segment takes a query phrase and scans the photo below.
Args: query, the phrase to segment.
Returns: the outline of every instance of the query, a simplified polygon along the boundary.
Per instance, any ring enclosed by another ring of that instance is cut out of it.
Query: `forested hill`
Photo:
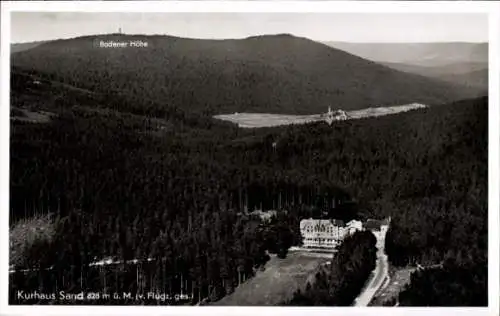
[[[33,42],[21,43],[17,43],[11,44],[10,50],[11,48],[11,53],[14,53],[31,49],[46,42],[47,41],[37,41]]]
[[[12,65],[25,69],[41,71],[73,85],[101,92],[125,92],[185,110],[208,114],[216,114],[238,112],[262,112],[296,114],[309,114],[323,112],[329,106],[350,110],[376,106],[393,105],[417,102],[428,104],[440,104],[465,98],[478,96],[474,87],[462,87],[412,74],[404,73],[314,41],[285,34],[253,37],[239,40],[211,40],[189,39],[166,36],[155,36],[110,34],[99,36],[90,36],[47,42],[27,50],[12,54]],[[147,48],[98,48],[100,41],[123,41],[138,40],[149,43]]]
[[[145,122],[158,121],[156,118],[168,123],[169,128],[165,132],[174,133],[195,132],[199,129],[224,130],[230,132],[237,128],[234,124],[213,119],[202,114],[190,112],[179,108],[139,97],[127,91],[101,93],[78,87],[58,81],[57,78],[31,70],[26,71],[13,66],[11,73],[11,106],[32,109],[36,111],[41,110],[57,113],[77,108],[82,109],[94,115],[99,115],[110,112],[116,112],[126,116],[135,116]]]

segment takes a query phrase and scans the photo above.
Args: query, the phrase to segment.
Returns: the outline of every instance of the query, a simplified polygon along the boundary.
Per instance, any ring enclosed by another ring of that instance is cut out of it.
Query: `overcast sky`
[[[285,33],[289,33],[319,41],[376,42],[450,42],[454,41],[473,42],[488,42],[488,20],[486,14],[442,13],[409,14],[393,13],[384,14],[376,13],[85,13],[13,12],[11,16],[11,42],[16,43],[74,37],[84,35],[102,34],[116,32],[120,26],[124,32],[130,34],[165,34],[193,38],[242,38],[255,35]]]

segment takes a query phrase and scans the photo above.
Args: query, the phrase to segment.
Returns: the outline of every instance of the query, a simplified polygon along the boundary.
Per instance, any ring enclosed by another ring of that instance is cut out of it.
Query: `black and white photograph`
[[[183,306],[247,306],[383,307],[489,307],[488,256],[489,17],[488,13],[300,12],[40,12],[10,11],[10,40],[8,69],[1,69],[9,84],[8,149],[4,149],[9,171],[8,201],[1,201],[8,212],[8,305]]]

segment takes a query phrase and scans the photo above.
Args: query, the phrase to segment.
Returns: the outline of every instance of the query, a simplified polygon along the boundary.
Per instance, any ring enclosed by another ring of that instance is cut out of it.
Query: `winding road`
[[[384,282],[388,277],[388,261],[387,256],[384,251],[385,243],[385,239],[388,228],[389,227],[384,225],[381,228],[380,232],[376,232],[374,233],[377,239],[377,257],[376,266],[371,275],[365,286],[360,294],[355,300],[353,306],[360,307],[367,306],[373,298],[378,289],[382,286]]]

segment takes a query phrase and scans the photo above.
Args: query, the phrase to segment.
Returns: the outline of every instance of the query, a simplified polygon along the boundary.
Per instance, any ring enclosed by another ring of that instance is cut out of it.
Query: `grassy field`
[[[424,108],[428,106],[422,104],[416,103],[411,104],[403,105],[387,107],[375,107],[359,110],[346,112],[350,119],[358,119],[370,117],[374,117],[395,114]]]
[[[314,280],[314,277],[320,265],[330,260],[330,258],[312,256],[298,252],[290,252],[285,259],[280,259],[274,256],[270,260],[266,265],[264,271],[258,271],[256,275],[243,284],[238,287],[235,292],[214,303],[213,305],[238,306],[269,306],[278,305],[291,298],[296,290],[300,288],[305,288],[306,284]]]
[[[303,124],[325,120],[326,114],[300,115],[287,115],[263,113],[233,113],[235,114],[216,115],[214,118],[235,123],[242,128],[252,128],[269,127],[294,124]],[[349,119],[357,119],[395,114],[417,109],[425,108],[427,106],[417,103],[413,103],[411,104],[387,107],[376,107],[353,111],[347,111],[346,113]]]
[[[322,119],[319,115],[284,115],[278,114],[256,113],[234,113],[236,114],[220,115],[214,117],[221,120],[229,121],[238,124],[239,127],[245,128],[249,128],[270,127],[283,125],[296,124],[303,124],[318,121]]]

